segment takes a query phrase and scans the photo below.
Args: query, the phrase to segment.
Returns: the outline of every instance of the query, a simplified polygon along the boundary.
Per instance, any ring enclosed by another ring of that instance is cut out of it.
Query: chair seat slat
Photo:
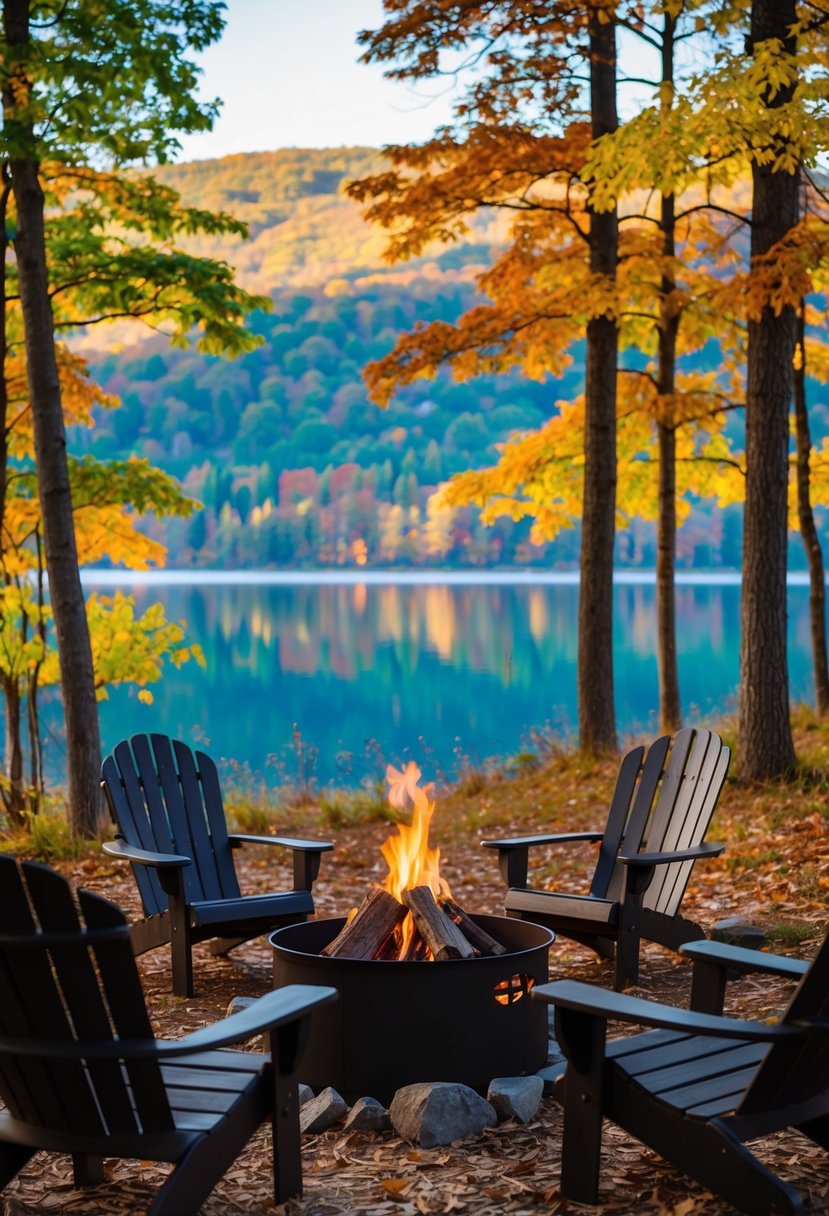
[[[640,1062],[637,1056],[632,1069],[627,1059],[623,1066],[626,1073],[653,1093],[658,1094],[678,1090],[684,1085],[708,1082],[742,1067],[757,1067],[768,1048],[765,1044],[744,1044],[735,1046],[733,1042],[721,1045],[718,1049],[713,1049],[703,1041],[699,1043],[699,1053],[690,1055],[677,1051],[674,1061],[665,1061],[660,1066],[637,1067]]]

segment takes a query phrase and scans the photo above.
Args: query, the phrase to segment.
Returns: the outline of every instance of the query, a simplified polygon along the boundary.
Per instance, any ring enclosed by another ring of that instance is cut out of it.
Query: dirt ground
[[[523,1127],[509,1121],[475,1139],[436,1149],[417,1149],[392,1134],[327,1132],[303,1137],[305,1197],[278,1210],[286,1216],[344,1216],[349,1213],[389,1216],[453,1212],[475,1214],[601,1211],[612,1216],[725,1216],[731,1209],[612,1126],[606,1126],[600,1210],[564,1203],[558,1191],[561,1133],[560,1110],[552,1099],[545,1099],[535,1120]],[[232,996],[262,994],[271,985],[271,952],[264,939],[238,949],[227,959],[214,959],[203,945],[196,950],[196,998],[186,1000],[169,995],[169,954],[162,948],[138,960],[149,1005],[160,1037],[177,1037],[222,1017]],[[108,1183],[84,1192],[73,1189],[69,1158],[40,1153],[1,1196],[2,1216],[33,1216],[44,1213],[126,1216],[146,1211],[167,1168],[145,1163],[108,1161]],[[775,865],[727,873],[721,864],[697,869],[683,911],[706,925],[734,914],[762,923],[773,913],[796,919],[801,931],[798,951],[808,955],[822,937],[826,906],[806,899]],[[378,849],[390,825],[370,823],[321,830],[315,834],[336,839],[336,852],[325,856],[315,893],[319,916],[342,915],[362,898],[368,882],[385,872]],[[829,1157],[805,1138],[786,1132],[754,1145],[761,1159],[802,1193],[806,1212],[829,1212]],[[452,840],[441,864],[456,898],[472,912],[501,912],[502,888],[494,855],[482,850],[468,826]],[[271,1210],[269,1147],[261,1131],[204,1204],[203,1216],[239,1216]],[[668,951],[645,945],[638,994],[687,1006],[691,969]],[[61,867],[79,883],[108,896],[134,915],[139,911],[134,885],[127,868],[99,854]],[[237,855],[243,891],[247,893],[290,885],[288,859],[277,850],[251,849]],[[740,1016],[771,1017],[786,997],[779,981],[748,977],[731,986],[727,1009]],[[611,965],[597,962],[589,951],[560,939],[550,949],[550,977],[574,977],[610,985]]]

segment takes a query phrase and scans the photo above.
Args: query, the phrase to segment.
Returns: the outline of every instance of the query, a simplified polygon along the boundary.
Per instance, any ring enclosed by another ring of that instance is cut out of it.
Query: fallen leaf
[[[410,1184],[411,1179],[405,1178],[395,1178],[391,1179],[381,1179],[383,1188],[388,1194],[395,1195],[401,1194]]]

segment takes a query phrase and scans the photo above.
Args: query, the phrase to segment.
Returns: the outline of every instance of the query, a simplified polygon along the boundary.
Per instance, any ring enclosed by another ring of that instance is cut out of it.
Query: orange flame
[[[402,903],[402,891],[412,887],[425,885],[430,887],[436,899],[442,896],[451,898],[450,888],[439,872],[440,849],[428,847],[429,831],[436,804],[431,798],[434,788],[432,782],[420,789],[421,770],[411,760],[402,773],[389,764],[385,773],[389,787],[388,802],[395,809],[406,809],[408,802],[412,805],[411,824],[397,823],[397,835],[390,835],[381,847],[381,853],[390,870],[382,886]],[[402,938],[399,949],[400,957],[405,957],[414,935],[413,920],[410,913],[402,924]]]

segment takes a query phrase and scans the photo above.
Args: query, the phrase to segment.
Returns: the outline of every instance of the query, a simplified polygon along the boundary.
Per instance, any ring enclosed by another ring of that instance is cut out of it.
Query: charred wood
[[[438,905],[429,886],[419,886],[402,892],[402,899],[411,911],[418,930],[432,952],[436,961],[472,958],[476,951],[455,923]]]
[[[354,916],[331,942],[320,951],[322,955],[330,957],[344,957],[356,959],[373,959],[382,953],[387,942],[407,914],[407,908],[392,895],[379,887],[372,887]]]
[[[465,937],[480,955],[489,956],[500,955],[506,952],[506,948],[473,920],[459,904],[449,897],[440,898],[439,905],[459,928]]]

